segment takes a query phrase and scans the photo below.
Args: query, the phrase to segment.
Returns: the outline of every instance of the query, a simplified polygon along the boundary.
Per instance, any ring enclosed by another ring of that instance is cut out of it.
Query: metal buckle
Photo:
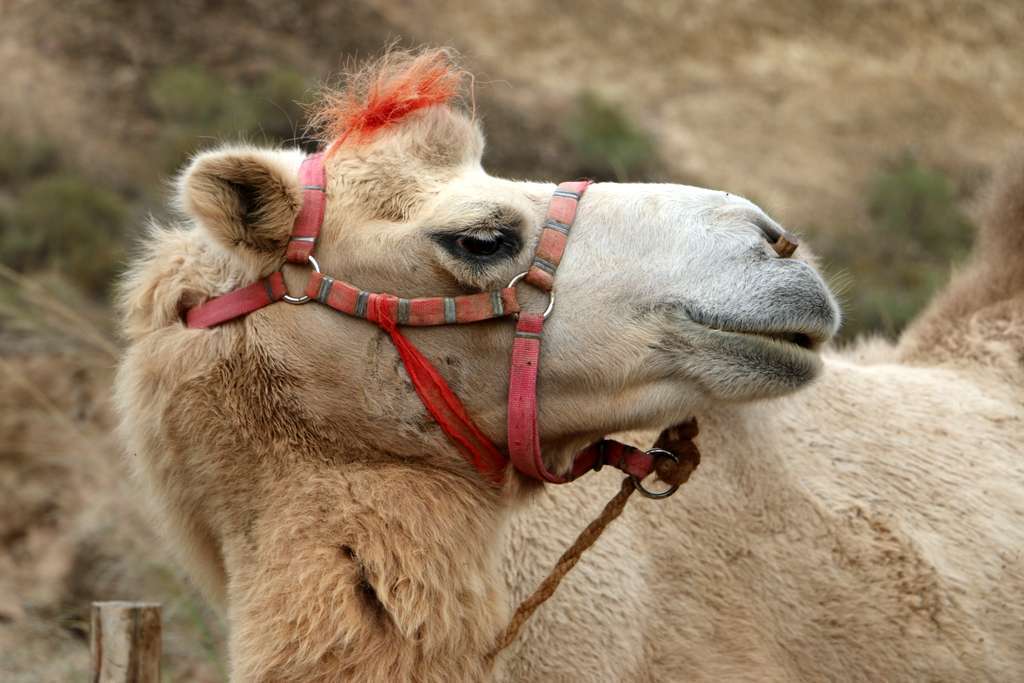
[[[290,304],[298,305],[307,303],[312,299],[307,295],[302,295],[298,297],[294,297],[287,293],[282,296],[284,301]],[[321,272],[320,267],[316,259],[311,255],[307,256],[308,264],[312,266],[313,271],[317,273]]]
[[[548,304],[542,315],[543,319],[545,320],[550,316],[553,311],[555,303],[554,291],[548,291]],[[514,276],[506,286],[506,288],[510,288],[514,287],[524,278],[528,275],[529,271],[524,271]],[[518,313],[513,315],[517,320],[519,316]]]
[[[630,475],[634,485],[639,492],[646,497],[652,499],[662,499],[670,497],[679,489],[679,485],[674,485],[664,491],[652,491],[644,487],[641,480],[634,475]],[[659,458],[671,458],[675,463],[679,463],[679,458],[676,454],[661,448],[653,448],[647,451],[647,454],[654,456],[656,460]]]

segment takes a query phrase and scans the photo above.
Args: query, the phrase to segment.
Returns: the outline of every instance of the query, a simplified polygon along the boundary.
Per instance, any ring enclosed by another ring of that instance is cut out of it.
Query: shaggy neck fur
[[[331,471],[310,472],[271,504],[253,537],[261,539],[256,547],[242,537],[237,562],[229,555],[228,564],[237,568],[229,580],[228,603],[232,622],[242,628],[233,638],[234,678],[247,681],[423,680],[428,681],[477,680],[484,678],[483,657],[505,617],[506,594],[496,576],[496,552],[490,540],[501,534],[494,501],[463,479],[414,468],[369,463],[346,468],[344,476],[332,476]]]
[[[193,528],[217,542],[212,549],[192,541],[190,548],[206,561],[205,584],[211,594],[225,596],[231,622],[237,626],[230,644],[234,679],[248,681],[332,681],[351,677],[366,680],[469,680],[482,678],[482,657],[504,619],[506,596],[498,580],[496,548],[488,540],[499,536],[502,519],[498,493],[462,471],[399,460],[378,448],[378,440],[354,437],[351,424],[333,428],[307,409],[300,398],[310,383],[301,372],[286,367],[255,336],[221,351],[223,355],[178,388],[164,408],[164,423],[177,452],[166,457],[188,457],[195,481],[175,489],[174,515],[189,513]],[[425,438],[419,447],[450,449],[442,439]],[[192,406],[213,404],[223,408],[219,412],[195,411]],[[211,490],[210,479],[231,485]]]

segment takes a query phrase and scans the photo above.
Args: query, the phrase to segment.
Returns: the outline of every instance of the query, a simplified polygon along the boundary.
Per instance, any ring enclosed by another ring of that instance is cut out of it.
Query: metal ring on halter
[[[294,297],[286,293],[282,297],[285,302],[296,305],[301,304],[305,304],[311,300],[308,295],[303,295],[298,297]],[[309,263],[312,267],[314,272],[319,273],[321,272],[320,267],[316,259],[311,254],[307,258]]]
[[[542,315],[545,320],[550,316],[553,311],[555,303],[555,298],[553,290],[547,292],[549,298],[547,306]],[[512,288],[528,275],[530,271],[524,271],[514,276],[506,286],[506,288]],[[518,313],[513,316],[518,318]]]
[[[681,487],[677,484],[672,486],[664,491],[651,491],[643,486],[642,480],[634,475],[630,475],[636,489],[643,495],[652,499],[663,499],[669,497],[677,491]],[[674,461],[675,463],[679,463],[679,457],[675,454],[662,448],[652,448],[646,452],[656,458],[667,457]]]

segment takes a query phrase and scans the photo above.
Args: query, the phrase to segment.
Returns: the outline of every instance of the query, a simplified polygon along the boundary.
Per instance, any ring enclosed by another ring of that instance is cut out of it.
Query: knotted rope
[[[579,561],[583,553],[593,545],[612,521],[619,517],[633,493],[637,490],[633,478],[625,477],[619,490],[606,504],[601,512],[577,537],[573,543],[561,556],[553,568],[531,595],[521,602],[510,621],[497,639],[492,649],[484,658],[492,666],[495,657],[515,639],[523,626],[538,608],[554,594],[562,580]],[[658,479],[671,486],[680,486],[687,481],[701,461],[699,450],[692,440],[698,433],[696,421],[692,420],[665,430],[654,446],[676,453],[679,462],[666,458],[658,462],[656,469]]]

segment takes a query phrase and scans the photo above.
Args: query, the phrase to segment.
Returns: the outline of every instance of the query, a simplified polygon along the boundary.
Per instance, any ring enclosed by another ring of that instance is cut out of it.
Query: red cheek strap
[[[286,293],[282,272],[275,272],[255,283],[207,301],[200,305],[191,308],[186,312],[185,319],[186,326],[192,328],[206,328],[213,327],[246,315],[254,311],[283,299]]]
[[[300,166],[299,181],[302,194],[302,204],[294,223],[285,258],[292,263],[305,264],[313,251],[323,223],[326,205],[326,173],[323,161],[323,152],[307,157]]]

